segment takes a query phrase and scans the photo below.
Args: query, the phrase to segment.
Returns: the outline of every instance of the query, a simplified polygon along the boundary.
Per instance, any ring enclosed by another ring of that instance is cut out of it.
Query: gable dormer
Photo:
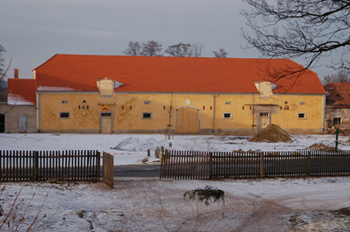
[[[112,97],[114,92],[114,80],[109,79],[108,80],[106,76],[105,79],[101,79],[97,80],[97,84],[100,94],[101,97]]]
[[[260,93],[260,98],[270,98],[272,94],[272,83],[267,81],[264,81],[260,82],[256,82],[254,83],[256,87]]]

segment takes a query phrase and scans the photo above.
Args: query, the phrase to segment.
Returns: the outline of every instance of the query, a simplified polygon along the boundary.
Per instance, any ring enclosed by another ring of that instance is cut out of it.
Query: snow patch
[[[162,146],[160,142],[153,138],[142,138],[130,137],[124,140],[116,146],[111,149],[117,150],[130,151],[136,151],[138,152],[143,151],[147,151],[148,149],[153,150],[157,148]]]
[[[123,83],[116,81],[114,81],[114,89],[118,88],[123,85]]]
[[[16,94],[9,93],[8,95],[8,99],[7,100],[9,105],[35,105],[34,103],[26,99],[20,95]]]
[[[74,91],[75,89],[67,87],[62,87],[46,86],[38,86],[37,89],[39,91]]]

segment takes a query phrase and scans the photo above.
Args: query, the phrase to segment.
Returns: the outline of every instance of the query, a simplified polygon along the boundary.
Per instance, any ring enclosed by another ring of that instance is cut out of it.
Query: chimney
[[[19,70],[18,69],[14,69],[14,78],[18,79],[18,74]]]

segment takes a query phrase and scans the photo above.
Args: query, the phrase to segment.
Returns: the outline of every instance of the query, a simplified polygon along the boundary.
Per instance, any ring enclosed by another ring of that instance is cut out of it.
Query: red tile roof
[[[8,104],[11,105],[35,105],[36,103],[36,80],[32,79],[15,79],[9,78],[8,81]]]
[[[98,91],[96,83],[96,80],[106,77],[117,81],[124,84],[114,91],[119,92],[185,92],[192,93],[196,92],[203,93],[259,93],[253,82],[260,81],[267,79],[265,69],[268,66],[274,69],[297,68],[302,67],[291,60],[283,59],[251,59],[229,58],[201,58],[164,57],[120,56],[78,55],[69,55],[57,54],[35,69],[37,80],[37,85],[39,90],[53,90]],[[276,82],[277,87],[272,91],[275,93],[294,93],[325,94],[325,91],[320,81],[314,72],[308,71],[299,78],[281,80]]]
[[[350,83],[330,83],[326,85],[325,88],[327,92],[327,102],[334,106],[350,106]]]

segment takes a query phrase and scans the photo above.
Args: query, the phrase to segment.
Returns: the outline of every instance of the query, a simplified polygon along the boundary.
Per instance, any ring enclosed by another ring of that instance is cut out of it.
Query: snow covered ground
[[[154,154],[155,149],[162,146],[167,149],[207,151],[231,151],[241,149],[245,151],[251,150],[272,151],[284,151],[305,149],[311,145],[317,143],[321,143],[330,146],[334,146],[335,142],[335,135],[294,135],[292,143],[254,143],[247,140],[251,137],[236,136],[192,135],[177,135],[171,140],[166,139],[165,135],[157,134],[113,134],[109,135],[101,134],[0,134],[0,150],[97,150],[106,152],[114,155],[115,159],[115,165],[142,164],[142,160],[147,157],[147,149],[151,149],[152,155],[150,162],[155,159]],[[344,136],[339,136],[340,143],[339,148],[343,150],[350,150],[349,138]]]
[[[206,181],[192,180],[160,180],[156,178],[116,178],[114,180],[115,189],[110,189],[102,183],[69,183],[65,182],[51,183],[2,183],[0,194],[0,203],[6,214],[20,191],[17,202],[21,202],[17,211],[16,221],[24,214],[25,220],[19,231],[26,230],[41,207],[38,224],[34,231],[233,231],[350,231],[350,177],[314,178],[290,178]],[[329,146],[334,146],[335,135],[299,135],[293,137],[294,143],[251,143],[247,141],[248,137],[227,136],[178,136],[168,141],[164,135],[152,135],[146,134],[136,135],[48,134],[0,134],[0,150],[87,150],[91,149],[109,152],[115,156],[116,165],[142,164],[141,160],[147,157],[147,149],[153,150],[160,145],[168,148],[171,141],[173,149],[221,151],[244,150],[293,150],[304,149],[315,143],[322,143]],[[212,203],[206,207],[203,202],[199,204],[199,219],[197,219],[197,202],[182,198],[185,192],[197,188],[202,188],[208,185],[225,191],[225,219],[221,216],[222,203]],[[350,145],[347,137],[339,137],[342,142],[339,148],[343,150],[350,150]],[[2,231],[12,231],[14,227],[3,226]],[[39,221],[43,214],[47,216]],[[0,222],[5,218],[1,216]],[[34,192],[34,198],[30,202]]]

